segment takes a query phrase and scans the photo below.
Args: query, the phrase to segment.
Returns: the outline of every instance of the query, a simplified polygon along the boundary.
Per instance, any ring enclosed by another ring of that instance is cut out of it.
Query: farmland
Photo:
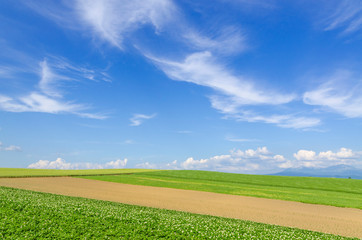
[[[35,192],[31,191],[0,187],[0,215],[2,219],[0,223],[0,237],[6,239],[18,239],[65,238],[71,239],[78,238],[93,238],[102,239],[111,238],[138,239],[157,238],[180,239],[203,239],[207,238],[216,239],[350,239],[339,236],[297,229],[264,224],[246,221],[166,210],[122,204],[118,203]]]
[[[318,178],[304,177],[294,177],[255,175],[236,174],[204,171],[176,170],[164,171],[142,172],[129,175],[107,176],[88,176],[83,178],[114,182],[140,185],[164,187],[191,190],[203,191],[228,194],[250,196],[265,198],[295,201],[307,203],[328,205],[340,207],[346,207],[362,209],[362,181],[351,179]]]

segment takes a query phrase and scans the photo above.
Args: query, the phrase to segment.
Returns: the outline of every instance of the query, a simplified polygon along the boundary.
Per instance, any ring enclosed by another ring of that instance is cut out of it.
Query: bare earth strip
[[[183,211],[201,214],[211,215],[248,220],[265,223],[311,230],[345,236],[362,238],[362,210],[347,208],[341,208],[329,206],[309,204],[287,201],[257,198],[214,193],[175,189],[124,184],[68,177],[44,177],[42,178],[0,178],[0,185],[5,186],[64,195],[74,196],[118,202],[136,205]]]

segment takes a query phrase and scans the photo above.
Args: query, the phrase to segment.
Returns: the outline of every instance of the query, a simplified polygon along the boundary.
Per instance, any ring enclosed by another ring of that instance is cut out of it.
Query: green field
[[[67,170],[45,169],[38,169],[18,168],[0,168],[0,177],[26,177],[49,176],[67,176],[90,175],[99,175],[116,174],[133,173],[138,172],[153,171],[155,170],[143,169],[105,169],[83,170]]]
[[[212,192],[237,195],[252,196],[266,198],[286,200],[308,203],[329,205],[341,207],[346,207],[362,209],[362,180],[329,178],[295,177],[256,175],[235,174],[227,173],[203,171],[177,170],[170,170],[168,171],[160,171],[136,173],[129,175],[107,176],[88,176],[83,178],[131,184],[164,187]]]
[[[164,210],[82,198],[78,198],[24,190],[0,187],[0,239],[7,239],[81,239],[158,239],[162,238],[171,239],[284,239],[351,239],[343,237],[298,229],[225,218],[193,214],[168,210]]]

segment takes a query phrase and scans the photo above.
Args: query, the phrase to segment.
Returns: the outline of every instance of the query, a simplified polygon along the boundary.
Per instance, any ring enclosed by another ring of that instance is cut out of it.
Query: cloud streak
[[[164,0],[152,0],[148,1],[136,0],[132,1],[122,0],[118,1],[112,0],[91,0],[93,1],[78,0],[76,3],[76,12],[84,26],[90,29],[93,33],[93,35],[109,42],[113,45],[123,50],[124,48],[124,41],[129,37],[131,37],[132,33],[144,25],[150,25],[154,27],[156,32],[161,31],[166,23],[170,21],[175,15],[177,13],[172,1]]]
[[[75,20],[79,22],[82,30],[96,38],[108,43],[124,51],[128,45],[135,47],[148,59],[166,74],[172,80],[187,82],[212,89],[215,93],[209,97],[212,106],[227,117],[240,121],[255,122],[274,124],[280,127],[300,129],[313,127],[320,124],[320,119],[303,116],[299,114],[277,114],[267,115],[258,113],[255,108],[259,106],[266,106],[270,108],[289,103],[297,99],[297,95],[290,93],[285,94],[271,88],[264,88],[257,84],[256,80],[236,73],[224,64],[223,57],[239,53],[247,48],[246,34],[236,26],[218,26],[219,31],[209,31],[210,34],[203,34],[208,31],[198,31],[184,19],[180,9],[172,0],[133,1],[95,0],[90,1],[78,0],[74,5],[73,10],[70,4],[62,15],[52,4],[45,7],[32,4],[33,9],[55,21],[65,23],[59,20],[66,15],[72,15]],[[154,29],[154,36],[160,39],[165,36],[177,45],[181,42],[185,45],[178,56],[172,58],[168,57],[156,57],[165,55],[162,51],[156,54],[151,54],[144,45],[142,39],[137,39],[137,31],[150,26]],[[239,1],[243,4],[256,4],[261,7],[265,1]],[[131,121],[131,126],[137,126],[142,123],[136,119],[136,121]],[[254,109],[250,112],[246,107]],[[141,42],[140,46],[135,42]]]
[[[362,30],[362,6],[361,1],[357,0],[346,0],[340,2],[334,9],[330,16],[325,19],[326,25],[325,29],[326,31],[338,29],[341,29],[344,34],[348,34]]]
[[[11,145],[7,146],[3,146],[3,144],[4,143],[0,142],[0,151],[14,151],[18,152],[22,151],[21,147],[19,146]]]
[[[361,94],[362,90],[362,78],[353,78],[352,73],[348,71],[343,70],[339,71],[329,78],[322,84],[320,86],[313,90],[308,91],[304,94],[303,99],[304,103],[311,105],[318,106],[330,111],[336,112],[345,116],[349,118],[358,118],[362,117],[362,98]]]
[[[284,128],[305,129],[309,129],[319,125],[321,123],[320,119],[313,117],[307,117],[290,114],[289,115],[285,114],[281,114],[265,115],[258,114],[251,111],[240,111],[239,113],[233,114],[227,114],[225,118],[231,118],[236,120],[236,121],[259,122],[278,125],[276,126]]]
[[[174,80],[188,82],[211,88],[220,93],[229,97],[229,99],[236,107],[244,105],[257,105],[262,104],[275,105],[287,103],[293,100],[296,96],[292,95],[285,95],[257,88],[252,82],[241,76],[236,76],[229,71],[221,64],[214,59],[211,53],[206,51],[207,52],[197,52],[186,57],[185,60],[180,62],[157,58],[148,55],[147,57],[155,63],[170,78]]]
[[[269,116],[265,116],[251,111],[245,110],[246,107],[265,106],[270,105],[271,107],[277,105],[286,104],[296,99],[295,94],[282,94],[270,89],[263,89],[254,85],[252,80],[241,76],[237,76],[221,64],[216,61],[210,52],[199,52],[187,56],[184,61],[180,62],[157,58],[147,55],[146,56],[162,70],[168,77],[174,80],[187,82],[210,88],[214,90],[216,94],[209,97],[212,107],[225,114],[226,118],[236,119],[237,121],[258,122],[273,124],[285,128],[290,128],[301,129],[314,127],[320,124],[320,119],[292,114],[274,114]]]
[[[150,115],[140,114],[134,114],[130,119],[130,126],[139,126],[146,120],[148,120],[153,118],[157,115],[155,114]]]
[[[9,96],[0,93],[0,110],[11,112],[38,112],[55,114],[66,113],[74,114],[85,118],[102,119],[108,118],[102,114],[91,113],[83,112],[89,108],[83,104],[79,104],[69,101],[64,100],[64,94],[59,90],[59,86],[65,81],[79,81],[85,79],[90,79],[94,80],[95,76],[99,76],[98,73],[91,74],[95,71],[72,65],[63,58],[49,57],[50,61],[46,59],[40,62],[37,71],[30,68],[29,72],[37,73],[39,77],[37,88],[27,93],[17,96]],[[104,81],[110,80],[105,75],[104,77]],[[104,75],[106,73],[102,73],[100,75]]]

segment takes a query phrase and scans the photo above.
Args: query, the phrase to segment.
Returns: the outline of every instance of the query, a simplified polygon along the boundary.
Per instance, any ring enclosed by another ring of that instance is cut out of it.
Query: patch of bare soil
[[[0,178],[0,185],[5,186],[64,195],[119,202],[129,204],[175,210],[203,214],[248,220],[265,223],[311,230],[345,236],[362,238],[362,210],[349,208],[341,208],[329,206],[309,204],[287,201],[248,197],[214,193],[166,188],[132,185],[68,177],[43,177],[41,178]]]

